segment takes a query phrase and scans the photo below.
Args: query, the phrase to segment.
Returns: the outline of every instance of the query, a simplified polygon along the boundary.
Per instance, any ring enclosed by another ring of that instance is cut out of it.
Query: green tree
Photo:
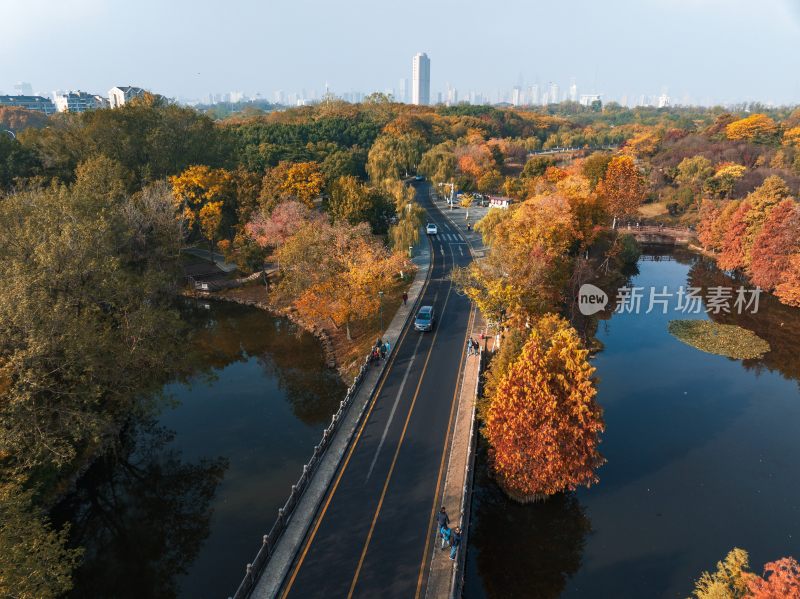
[[[379,185],[388,180],[392,181],[400,178],[415,170],[420,161],[424,145],[424,140],[416,135],[404,135],[399,137],[383,135],[377,139],[369,151],[366,170],[374,184]]]
[[[582,173],[590,182],[592,189],[596,186],[598,182],[604,178],[610,162],[612,158],[612,154],[605,152],[594,152],[584,160],[581,166]]]
[[[60,186],[10,195],[0,202],[0,260],[4,265],[4,283],[0,291],[0,386],[4,390],[0,408],[0,455],[8,456],[3,466],[19,472],[30,472],[37,467],[64,467],[74,459],[79,447],[99,443],[145,392],[158,387],[178,358],[173,352],[179,335],[178,319],[170,305],[176,277],[181,234],[174,217],[169,189],[163,184],[129,197],[104,200],[105,189],[88,189],[86,168],[72,188]]]
[[[24,179],[37,173],[40,168],[40,163],[34,151],[21,145],[18,141],[5,133],[0,125],[0,191],[10,189],[16,178]]]
[[[678,165],[675,179],[678,183],[687,187],[692,190],[695,198],[699,201],[701,193],[707,181],[713,177],[715,173],[711,162],[703,156],[699,155],[691,158],[684,158]]]
[[[393,208],[383,192],[379,189],[367,187],[352,175],[338,178],[331,186],[328,208],[334,223],[346,222],[353,225],[363,222],[369,222],[374,233],[385,233]]]
[[[425,175],[434,185],[449,182],[454,178],[457,165],[457,159],[448,142],[435,146],[423,154],[419,165],[418,172]]]
[[[32,504],[32,491],[24,490],[13,484],[3,483],[0,487],[0,561],[0,596],[21,599],[57,599],[72,588],[72,571],[76,566],[83,551],[77,549],[67,549],[68,528],[57,531],[40,515]]]

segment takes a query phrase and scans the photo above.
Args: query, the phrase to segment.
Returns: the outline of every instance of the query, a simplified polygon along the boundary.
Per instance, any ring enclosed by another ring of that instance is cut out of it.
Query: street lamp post
[[[380,331],[382,337],[383,331],[383,324],[382,303],[382,299],[384,294],[383,290],[378,292],[379,300],[379,304],[380,326]]]

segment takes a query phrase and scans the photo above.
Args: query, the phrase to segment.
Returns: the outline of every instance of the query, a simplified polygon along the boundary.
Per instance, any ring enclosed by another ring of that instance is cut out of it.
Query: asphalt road
[[[465,242],[430,201],[428,184],[417,184],[417,201],[429,212],[429,221],[439,224],[439,236],[431,236],[433,261],[430,278],[419,305],[434,305],[437,318],[433,332],[422,333],[406,328],[390,357],[391,363],[378,388],[376,398],[355,437],[286,580],[280,596],[300,599],[354,597],[410,598],[423,596],[435,535],[433,519],[441,493],[455,407],[456,394],[462,364],[471,309],[468,299],[458,293],[448,277],[453,265],[467,265],[471,259]],[[458,506],[448,506],[452,515],[457,516]]]

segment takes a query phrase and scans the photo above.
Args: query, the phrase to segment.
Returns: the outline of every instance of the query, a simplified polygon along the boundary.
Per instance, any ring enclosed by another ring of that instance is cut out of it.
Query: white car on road
[[[431,235],[437,235],[438,233],[438,228],[436,224],[432,223],[427,223],[426,228],[426,234]]]

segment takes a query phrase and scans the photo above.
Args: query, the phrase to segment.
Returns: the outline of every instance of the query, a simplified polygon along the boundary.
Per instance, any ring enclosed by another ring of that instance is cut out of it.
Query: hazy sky
[[[173,97],[202,98],[210,92],[242,91],[271,98],[275,90],[323,89],[326,81],[334,92],[397,89],[400,77],[410,78],[412,54],[423,50],[430,56],[433,93],[451,83],[463,97],[470,89],[486,93],[523,83],[544,85],[553,80],[565,88],[574,76],[581,92],[598,91],[611,98],[668,92],[675,102],[685,98],[696,102],[752,100],[779,103],[800,103],[800,0],[553,0],[403,0],[229,0],[209,2],[201,0],[0,0],[0,91],[12,93],[15,81],[31,82],[35,91],[48,93],[56,89],[78,89],[104,93],[113,85],[136,84]]]

